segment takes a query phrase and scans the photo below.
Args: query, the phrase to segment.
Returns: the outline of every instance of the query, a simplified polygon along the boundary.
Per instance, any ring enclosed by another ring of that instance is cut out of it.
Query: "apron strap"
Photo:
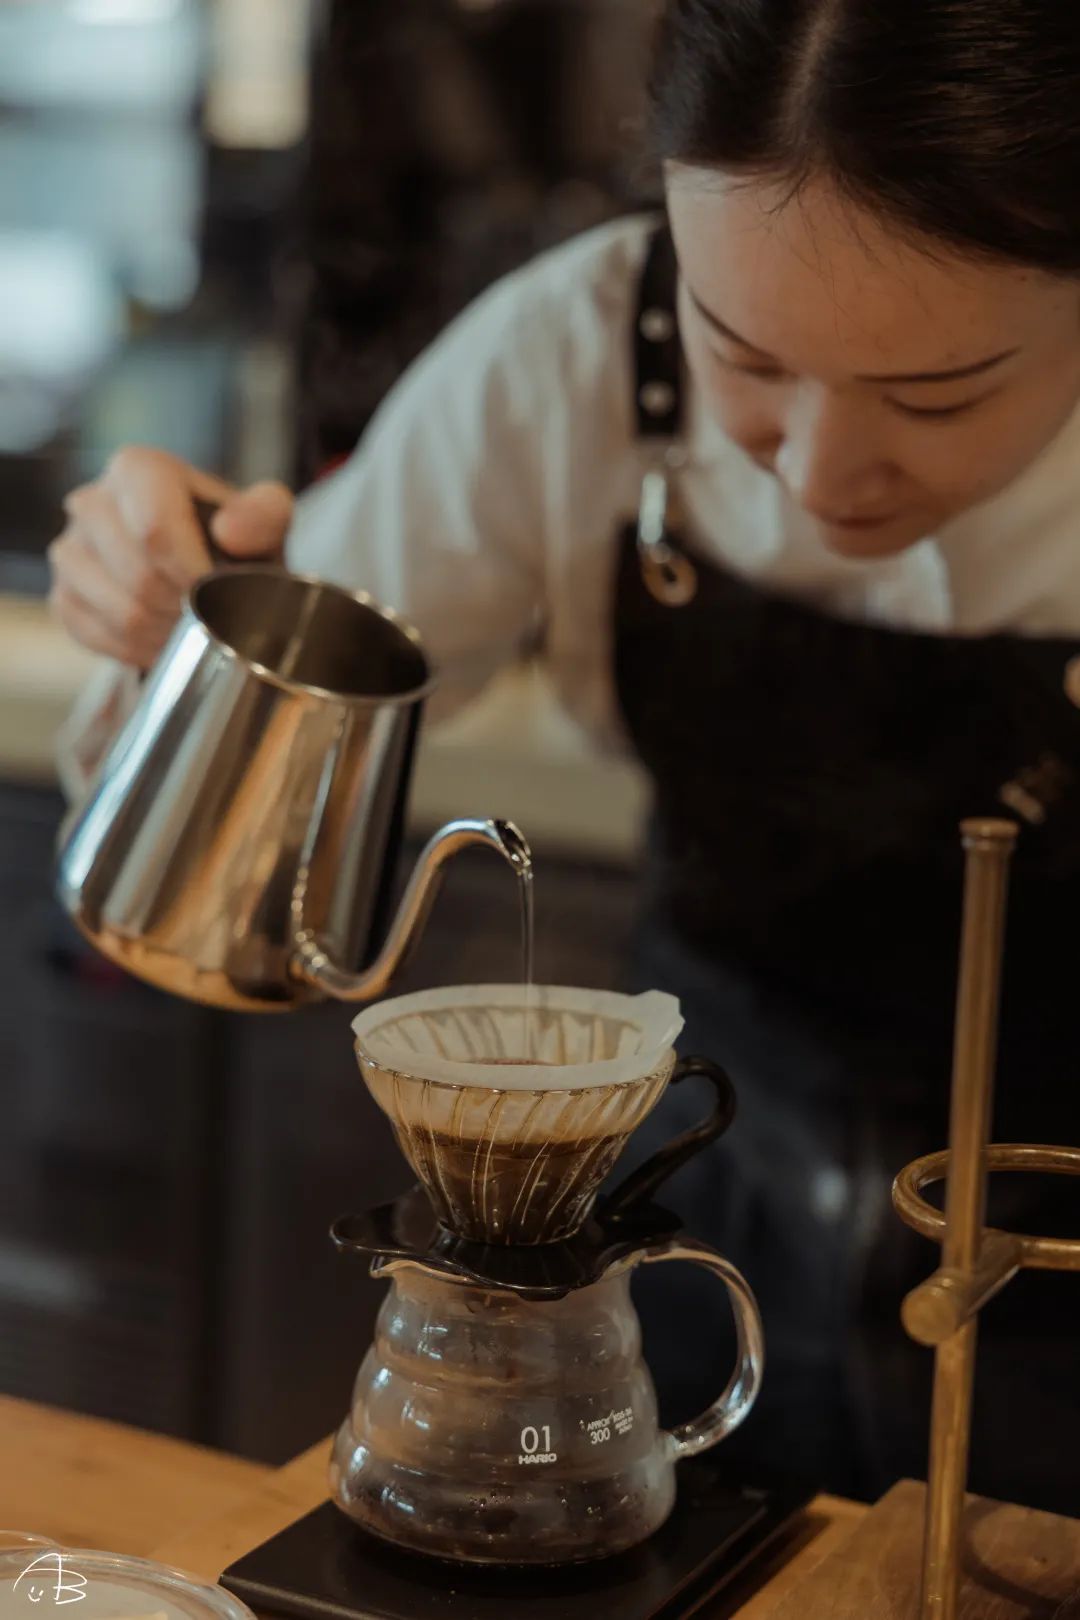
[[[682,354],[676,310],[677,264],[671,233],[665,221],[652,236],[639,284],[634,333],[635,412],[638,436],[646,441],[679,438],[683,427],[683,397]]]
[[[682,350],[677,317],[677,262],[670,230],[664,221],[651,237],[638,288],[634,333],[635,414],[638,439],[654,451],[654,463],[643,479],[637,525],[637,547],[643,576],[649,592],[665,606],[683,607],[694,598],[697,588],[697,571],[671,536],[678,526],[674,513],[673,475],[680,462],[685,397]]]

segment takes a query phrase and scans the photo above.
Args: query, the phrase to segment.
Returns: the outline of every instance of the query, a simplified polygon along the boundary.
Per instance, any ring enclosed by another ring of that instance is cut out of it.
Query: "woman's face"
[[[668,177],[669,210],[681,269],[680,320],[689,364],[722,428],[746,453],[783,483],[793,500],[817,520],[823,542],[838,554],[863,558],[893,555],[1011,483],[1048,445],[1080,400],[1080,283],[1028,269],[975,263],[943,250],[927,253],[815,183],[790,200],[769,183],[728,179],[712,170],[672,165]]]

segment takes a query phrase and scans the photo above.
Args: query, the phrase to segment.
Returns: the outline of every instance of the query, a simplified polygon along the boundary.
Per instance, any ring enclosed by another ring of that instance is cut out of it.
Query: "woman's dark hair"
[[[1062,272],[1080,272],[1080,0],[666,0],[659,19],[650,87],[654,141],[661,158],[778,179],[796,189],[815,176],[826,176],[847,198],[908,230],[977,255]]]

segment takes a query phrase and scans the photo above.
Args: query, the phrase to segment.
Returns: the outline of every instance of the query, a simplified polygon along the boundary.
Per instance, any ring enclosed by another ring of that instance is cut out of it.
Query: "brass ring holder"
[[[897,1176],[893,1189],[894,1207],[908,1226],[942,1246],[942,1266],[904,1299],[901,1315],[909,1336],[936,1352],[920,1608],[921,1620],[956,1620],[961,1572],[961,1528],[968,1464],[978,1311],[1023,1267],[1080,1272],[1080,1240],[1016,1235],[984,1226],[987,1172],[1013,1170],[1080,1175],[1080,1148],[988,1143],[997,1041],[997,1023],[1009,864],[1019,828],[1008,820],[965,821],[962,830],[966,859],[964,907],[950,1119],[950,1148],[913,1161]],[[921,1197],[924,1187],[946,1179],[945,1213]]]
[[[896,1178],[893,1190],[894,1206],[907,1225],[933,1241],[942,1242],[945,1231],[945,1214],[920,1197],[922,1189],[947,1178],[950,1154],[946,1149],[911,1162]],[[1080,1176],[1080,1149],[1026,1144],[988,1145],[986,1152],[986,1167],[990,1174],[1010,1170]],[[983,1245],[1006,1243],[1016,1248],[1019,1267],[1060,1271],[1080,1270],[1080,1239],[1062,1239],[1010,1234],[986,1227],[982,1233]]]

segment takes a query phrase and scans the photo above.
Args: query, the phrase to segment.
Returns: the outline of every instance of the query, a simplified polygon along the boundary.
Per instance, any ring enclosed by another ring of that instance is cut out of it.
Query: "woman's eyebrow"
[[[703,320],[723,337],[764,356],[771,358],[766,350],[760,348],[739,334],[705,306],[691,287],[686,283],[686,289],[691,302]]]
[[[857,380],[882,383],[899,384],[944,382],[978,376],[1020,353],[1018,345],[965,366],[945,370],[908,374],[861,374]]]
[[[905,374],[860,374],[857,380],[878,383],[902,384],[944,382],[964,379],[980,375],[1020,353],[1019,347],[1014,347],[964,366],[936,371]],[[687,285],[688,296],[702,319],[721,336],[766,358],[772,358],[769,353],[738,333],[703,305],[692,288]]]

